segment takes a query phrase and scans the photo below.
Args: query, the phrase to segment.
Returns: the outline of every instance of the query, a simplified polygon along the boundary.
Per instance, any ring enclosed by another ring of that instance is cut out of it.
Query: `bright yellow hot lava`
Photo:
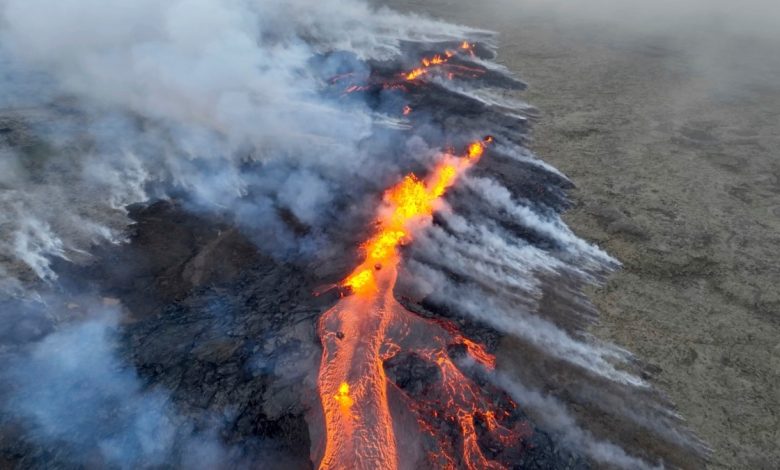
[[[493,424],[492,414],[493,399],[479,395],[479,388],[460,372],[447,352],[450,344],[461,344],[476,362],[489,369],[494,368],[494,358],[478,344],[470,341],[444,322],[420,318],[407,311],[395,298],[393,291],[401,258],[397,248],[400,244],[409,242],[420,228],[429,223],[440,199],[462,174],[478,161],[491,139],[471,143],[460,157],[446,153],[426,179],[410,174],[385,192],[376,222],[377,232],[362,245],[364,261],[341,283],[355,294],[343,298],[320,318],[317,331],[324,346],[317,383],[324,419],[325,441],[318,453],[320,470],[337,470],[352,468],[399,469],[399,447],[395,430],[389,394],[394,393],[397,399],[404,399],[389,386],[383,362],[398,350],[411,347],[421,357],[439,367],[442,386],[432,390],[429,399],[411,404],[421,432],[435,441],[426,457],[433,468],[456,468],[459,461],[470,470],[502,468],[484,454],[478,443],[477,423],[484,415],[491,433],[499,438],[515,432]],[[459,430],[457,438],[439,433],[435,424],[440,412],[442,419]]]
[[[360,295],[372,295],[376,290],[375,272],[395,258],[397,245],[402,244],[412,230],[414,223],[422,217],[428,217],[433,213],[435,204],[463,171],[475,164],[483,154],[486,146],[493,138],[489,138],[471,143],[464,158],[447,155],[426,180],[421,180],[413,174],[408,175],[400,182],[385,192],[384,203],[386,210],[382,211],[378,223],[380,230],[363,245],[365,259],[341,284],[350,288],[353,293]]]
[[[475,142],[470,145],[468,149],[468,158],[473,159],[480,158],[484,151],[484,145],[480,142]]]
[[[349,394],[349,384],[345,382],[342,382],[337,393],[334,397],[340,405],[342,413],[348,413],[354,402],[353,401]]]
[[[409,81],[415,80],[428,73],[431,67],[441,65],[447,63],[456,53],[447,49],[443,55],[439,54],[421,59],[421,66],[412,70],[412,71],[403,74],[404,78]]]

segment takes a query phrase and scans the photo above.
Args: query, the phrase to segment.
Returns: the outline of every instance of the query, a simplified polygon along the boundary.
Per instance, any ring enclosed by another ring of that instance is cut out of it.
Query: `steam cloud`
[[[3,284],[11,289],[21,280],[55,278],[47,263],[53,257],[70,257],[99,241],[120,241],[127,221],[123,213],[125,205],[167,195],[182,196],[197,209],[227,211],[280,253],[313,252],[324,243],[320,228],[339,205],[332,195],[377,189],[398,171],[394,163],[371,154],[359,144],[374,131],[376,117],[360,102],[345,103],[323,97],[324,80],[358,63],[348,58],[316,61],[320,53],[338,49],[361,59],[390,57],[398,52],[399,39],[452,36],[466,29],[424,20],[411,21],[387,10],[375,15],[364,3],[349,1],[254,1],[244,2],[184,0],[172,2],[6,0],[0,3],[0,61],[3,65],[3,122],[23,142],[14,142],[19,154],[3,153],[2,239],[0,255],[4,261]],[[303,223],[314,226],[306,240],[297,240],[279,220],[277,208],[286,208]]]
[[[493,379],[503,388],[522,406],[537,411],[545,426],[560,433],[568,444],[577,448],[582,448],[598,462],[614,465],[621,468],[642,469],[658,469],[664,467],[651,465],[640,459],[627,454],[622,448],[610,442],[599,440],[586,430],[582,429],[567,411],[565,405],[553,397],[545,395],[536,390],[529,389],[522,384],[503,375],[498,375]]]
[[[135,371],[118,356],[116,331],[120,312],[97,306],[93,311],[94,318],[71,326],[49,335],[25,354],[14,357],[10,364],[6,364],[0,378],[10,392],[4,411],[15,418],[22,418],[37,441],[54,448],[66,448],[75,454],[115,468],[140,468],[176,462],[185,468],[217,468],[236,458],[213,433],[213,429],[199,432],[194,429],[195,423],[177,414],[167,393],[162,390],[145,390]]]

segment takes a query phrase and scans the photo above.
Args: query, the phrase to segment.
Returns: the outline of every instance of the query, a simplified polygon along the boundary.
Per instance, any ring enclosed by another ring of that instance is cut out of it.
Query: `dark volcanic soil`
[[[316,377],[322,352],[316,333],[316,322],[320,315],[334,304],[339,295],[334,289],[319,295],[312,294],[331,281],[333,266],[320,278],[314,270],[281,262],[260,254],[252,243],[226,224],[185,213],[176,203],[161,202],[132,208],[130,216],[137,222],[130,228],[128,244],[98,248],[92,262],[79,266],[61,261],[56,266],[63,287],[71,291],[99,293],[105,305],[120,303],[127,308],[123,319],[120,356],[134,368],[147,387],[160,387],[169,393],[177,413],[198,429],[210,429],[218,417],[219,439],[232,450],[230,460],[250,468],[291,469],[312,469],[309,453],[312,444],[307,421],[309,414],[319,412]],[[0,429],[0,467],[5,468],[80,468],[85,455],[69,453],[67,446],[48,447],[27,438],[13,419],[7,419]],[[551,468],[587,469],[589,462],[558,445],[544,430],[534,428],[521,453],[512,457],[518,468],[541,470]],[[387,364],[388,375],[409,394],[433,380],[425,370],[400,358]],[[464,332],[495,348],[498,336],[494,332],[464,324]],[[42,314],[37,335],[26,339],[33,341],[73,320],[63,317],[60,325]],[[0,343],[9,356],[27,343],[14,333]],[[79,317],[78,297],[67,304],[71,316]],[[518,419],[529,419],[519,409]],[[97,459],[95,469],[103,466]]]
[[[169,392],[177,412],[199,426],[209,427],[209,420],[220,416],[220,439],[243,454],[234,456],[237,461],[272,458],[276,463],[272,468],[309,468],[309,438],[304,413],[318,398],[312,394],[311,372],[316,372],[320,351],[316,342],[314,321],[334,301],[334,296],[311,296],[318,282],[299,269],[261,256],[253,245],[231,228],[184,213],[174,204],[160,202],[147,207],[136,207],[130,214],[138,223],[131,228],[129,244],[100,248],[93,262],[82,267],[62,262],[58,269],[65,281],[72,279],[74,291],[99,292],[107,305],[119,301],[128,309],[123,324],[120,357],[130,363],[149,387],[160,387]],[[65,447],[55,453],[23,438],[18,441],[11,429],[2,439],[2,454],[18,468],[68,467],[85,459],[83,455],[70,456]],[[79,307],[75,302],[68,307],[75,312]]]

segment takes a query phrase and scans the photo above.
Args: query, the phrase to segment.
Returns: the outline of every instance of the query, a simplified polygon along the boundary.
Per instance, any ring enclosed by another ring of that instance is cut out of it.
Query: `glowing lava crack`
[[[399,467],[398,443],[388,391],[400,394],[417,421],[421,437],[426,435],[424,450],[429,465],[438,468],[503,468],[500,464],[488,458],[478,444],[477,423],[497,441],[516,440],[527,430],[501,426],[497,416],[502,414],[480,387],[462,373],[450,356],[449,347],[458,346],[474,361],[489,369],[493,368],[493,357],[481,347],[458,334],[453,325],[420,317],[406,310],[395,299],[393,293],[400,256],[396,247],[410,241],[417,230],[429,223],[440,199],[457,178],[477,162],[492,139],[471,143],[465,156],[446,155],[424,181],[411,174],[386,192],[377,222],[378,232],[364,244],[365,260],[342,282],[352,293],[323,315],[319,323],[319,334],[324,348],[318,379],[319,393],[324,414],[326,439],[319,468],[395,469]],[[401,352],[415,355],[438,368],[436,386],[421,397],[408,397],[386,377],[384,363]],[[443,431],[442,423],[452,425],[459,435],[454,437]]]

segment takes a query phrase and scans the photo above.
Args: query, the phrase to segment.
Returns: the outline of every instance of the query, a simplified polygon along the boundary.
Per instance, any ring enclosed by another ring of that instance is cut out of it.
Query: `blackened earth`
[[[318,277],[303,266],[286,263],[261,254],[238,231],[221,222],[190,215],[173,202],[162,202],[133,208],[131,215],[135,221],[129,244],[98,249],[94,262],[80,267],[65,263],[57,266],[64,288],[96,291],[105,299],[118,299],[127,309],[128,320],[122,324],[121,357],[131,365],[150,389],[156,387],[169,391],[177,412],[200,427],[213,426],[214,417],[219,417],[219,438],[232,449],[240,449],[236,461],[262,460],[266,468],[312,468],[309,456],[311,444],[305,414],[318,405],[315,383],[321,352],[316,332],[316,321],[339,297],[335,290],[315,295],[333,277],[330,271]],[[72,455],[66,450],[41,445],[28,437],[22,424],[6,418],[0,432],[0,463],[5,468],[84,468],[84,455]],[[587,468],[587,462],[558,446],[551,436],[538,427],[514,461],[514,468]],[[417,364],[412,357],[397,357],[385,365],[391,378],[399,388],[413,396],[421,391],[432,378],[424,364]],[[32,316],[39,324],[27,345],[14,335],[6,336],[6,352],[23,349],[63,325]],[[464,333],[494,348],[499,338],[497,332],[460,320]],[[416,306],[416,310],[427,315],[437,315],[434,305]]]

